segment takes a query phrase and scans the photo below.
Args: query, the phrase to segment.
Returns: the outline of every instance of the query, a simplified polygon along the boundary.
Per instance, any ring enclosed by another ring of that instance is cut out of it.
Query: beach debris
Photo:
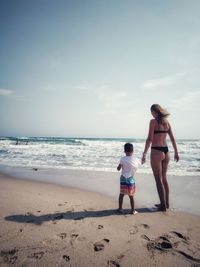
[[[38,171],[38,168],[33,168],[34,171]]]
[[[104,228],[103,225],[98,225],[98,229],[100,229]]]
[[[63,259],[67,262],[70,261],[70,257],[67,255],[63,255]]]

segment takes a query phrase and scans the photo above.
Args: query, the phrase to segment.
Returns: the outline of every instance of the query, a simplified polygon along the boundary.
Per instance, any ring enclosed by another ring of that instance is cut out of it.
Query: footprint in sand
[[[129,231],[130,234],[135,234],[139,232],[139,228],[142,228],[147,230],[151,228],[150,227],[148,224],[139,224],[141,225],[134,226],[134,228],[130,230]]]
[[[67,237],[67,233],[61,233],[56,236],[58,236],[62,239],[65,239]]]
[[[189,241],[189,237],[187,237],[178,232],[174,231],[169,232],[175,235],[181,239],[182,239],[188,242]]]
[[[18,250],[17,249],[13,249],[11,250],[4,250],[0,251],[0,255],[2,258],[4,263],[9,263],[14,264],[16,261],[18,257],[17,254]]]
[[[72,247],[75,241],[79,236],[77,233],[71,233],[70,237],[71,235],[70,245],[71,243]]]
[[[58,206],[64,206],[66,204],[63,204],[59,203]]]
[[[107,244],[111,241],[110,240],[106,238],[101,241],[96,242],[94,245],[94,250],[96,251],[100,251],[104,249],[106,244]]]
[[[139,226],[144,228],[145,229],[150,229],[150,226],[147,224],[140,224]]]
[[[108,265],[106,266],[111,267],[121,267],[120,261],[123,257],[124,258],[125,255],[122,254],[118,256],[116,260],[111,260],[107,261],[107,263]]]
[[[138,233],[138,231],[139,231],[137,226],[134,226],[133,229],[129,230],[129,233],[132,235]]]
[[[76,239],[79,235],[75,233],[72,233],[71,236],[72,239]]]
[[[107,263],[109,264],[106,266],[111,267],[121,267],[120,263],[118,261],[114,260],[109,260]]]
[[[150,241],[150,239],[147,235],[143,234],[142,233],[141,238],[149,241]]]
[[[30,254],[32,255],[27,256],[30,258],[41,259],[43,257],[44,253],[43,251],[39,251],[41,252],[37,252]]]
[[[163,236],[159,236],[159,237],[153,240],[149,240],[147,244],[147,248],[152,254],[153,257],[156,250],[163,252],[170,252],[174,254],[176,253],[180,254],[186,258],[186,259],[191,260],[191,261],[196,263],[200,263],[200,259],[198,258],[196,258],[191,255],[190,255],[184,251],[178,249],[178,246],[181,242],[187,249],[187,245],[189,245],[190,244],[186,241],[189,239],[180,233],[175,231],[169,232],[172,233],[177,237],[179,238],[179,239],[178,243],[177,240],[172,236],[168,234],[164,234]],[[190,246],[192,245],[191,243]]]

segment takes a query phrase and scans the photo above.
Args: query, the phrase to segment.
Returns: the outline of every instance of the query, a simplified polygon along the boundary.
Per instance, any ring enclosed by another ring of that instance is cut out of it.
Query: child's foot
[[[131,210],[130,214],[136,215],[138,212],[135,210]]]
[[[117,209],[117,213],[121,213],[119,214],[123,213],[123,210],[119,208]]]

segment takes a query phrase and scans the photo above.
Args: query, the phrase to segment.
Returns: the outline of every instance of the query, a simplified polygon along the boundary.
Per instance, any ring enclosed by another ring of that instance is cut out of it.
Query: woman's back
[[[157,119],[153,119],[153,125],[154,125],[152,141],[152,146],[167,146],[166,139],[168,133],[170,129],[170,125],[169,125],[168,121],[163,122],[159,122]]]

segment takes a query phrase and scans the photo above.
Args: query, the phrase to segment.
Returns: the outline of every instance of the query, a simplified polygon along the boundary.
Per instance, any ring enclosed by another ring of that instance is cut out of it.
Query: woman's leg
[[[154,150],[152,148],[151,153],[151,165],[155,179],[158,193],[160,200],[161,205],[161,209],[162,211],[166,211],[166,206],[165,191],[162,179],[162,160],[164,160],[164,153],[160,151]]]
[[[165,158],[162,162],[162,179],[165,192],[166,206],[166,208],[169,208],[169,188],[167,180],[167,170],[170,158],[170,156],[168,152],[166,155],[165,153]]]

